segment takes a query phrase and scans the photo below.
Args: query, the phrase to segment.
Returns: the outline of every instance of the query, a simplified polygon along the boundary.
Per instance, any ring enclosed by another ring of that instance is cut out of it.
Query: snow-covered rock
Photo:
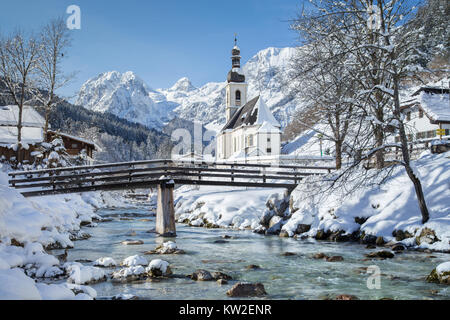
[[[170,267],[168,262],[160,259],[153,259],[149,264],[147,268],[145,269],[149,276],[154,277],[167,276],[173,273],[172,272],[170,268]]]
[[[78,264],[73,264],[67,267],[67,271],[69,272],[69,276],[68,281],[77,284],[86,284],[93,283],[101,281],[106,280],[107,275],[104,270],[96,267],[89,266],[85,266]]]
[[[117,265],[117,263],[113,258],[109,257],[103,257],[101,258],[100,258],[95,261],[94,262],[94,266],[111,267],[113,267]]]
[[[133,266],[146,265],[148,264],[148,260],[145,257],[137,255],[133,255],[126,258],[125,258],[121,264],[124,266],[128,266],[129,267]]]
[[[432,282],[444,284],[450,284],[450,261],[448,261],[438,265],[431,273],[427,278],[427,282]]]
[[[136,266],[126,267],[128,268],[123,268],[118,271],[113,272],[112,277],[113,281],[131,281],[139,279],[145,276],[146,272],[146,270],[143,266],[139,265],[134,265]]]

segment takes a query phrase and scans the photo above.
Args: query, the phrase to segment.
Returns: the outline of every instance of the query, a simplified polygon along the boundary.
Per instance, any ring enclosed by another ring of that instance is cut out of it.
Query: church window
[[[238,89],[235,93],[237,103],[239,101],[240,103],[241,97],[241,93]]]
[[[267,154],[270,154],[271,152],[271,148],[267,148],[266,151]]]

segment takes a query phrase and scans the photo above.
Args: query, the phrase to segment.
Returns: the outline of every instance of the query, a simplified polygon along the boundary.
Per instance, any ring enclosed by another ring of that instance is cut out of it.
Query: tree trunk
[[[336,157],[336,169],[340,169],[342,165],[342,141],[335,141]]]
[[[402,155],[403,159],[403,164],[408,175],[411,181],[413,182],[418,202],[422,217],[422,223],[426,223],[429,219],[429,212],[426,204],[424,195],[421,183],[419,179],[415,174],[410,164],[410,156],[408,148],[408,144],[404,125],[401,119],[400,103],[398,85],[398,77],[394,75],[394,114],[398,120],[399,126],[399,134],[400,138]],[[394,65],[394,73],[396,74],[396,69]]]

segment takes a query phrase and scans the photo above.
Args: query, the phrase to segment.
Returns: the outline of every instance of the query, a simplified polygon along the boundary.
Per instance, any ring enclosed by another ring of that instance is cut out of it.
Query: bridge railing
[[[19,189],[34,189],[23,193],[27,196],[49,194],[79,192],[99,190],[109,190],[139,188],[144,188],[159,184],[162,179],[170,179],[179,184],[238,186],[261,187],[275,187],[294,188],[301,179],[306,176],[328,172],[335,168],[329,167],[299,166],[291,165],[273,166],[266,164],[259,164],[220,162],[186,161],[160,159],[154,160],[114,163],[89,166],[82,166],[15,172],[8,173],[12,177],[9,181],[10,186]]]

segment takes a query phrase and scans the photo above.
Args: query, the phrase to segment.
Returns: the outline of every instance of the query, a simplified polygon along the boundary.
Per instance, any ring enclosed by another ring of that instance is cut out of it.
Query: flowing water
[[[364,245],[349,243],[335,243],[311,240],[300,240],[255,234],[250,231],[240,231],[225,229],[206,229],[177,224],[177,238],[161,238],[151,231],[155,225],[155,217],[150,215],[150,208],[142,206],[131,209],[104,209],[97,212],[100,216],[112,218],[112,221],[98,223],[97,227],[82,229],[92,235],[91,239],[75,242],[75,248],[69,250],[68,261],[83,260],[95,260],[101,257],[113,257],[118,263],[126,257],[154,249],[161,242],[169,240],[175,241],[180,249],[184,250],[187,254],[173,255],[145,255],[148,260],[160,258],[169,262],[174,275],[180,276],[168,279],[139,281],[127,283],[102,282],[90,285],[96,289],[100,299],[123,293],[135,295],[142,299],[227,299],[226,291],[238,281],[259,282],[263,283],[268,294],[267,299],[322,299],[340,294],[352,294],[361,299],[378,299],[382,298],[403,299],[450,299],[450,292],[447,286],[429,283],[425,281],[426,276],[440,263],[449,259],[449,255],[441,253],[425,253],[409,251],[398,254],[392,259],[363,261],[367,252],[375,251],[366,249]],[[197,269],[205,269],[211,272],[220,271],[232,276],[234,280],[222,286],[214,281],[194,281],[184,276],[192,273]],[[367,280],[370,275],[364,268],[373,265],[379,266],[381,273],[381,289],[368,289]],[[321,251],[329,256],[341,255],[345,260],[338,262],[329,262],[313,259],[312,255]],[[124,245],[120,242],[127,239],[144,240],[144,245]],[[216,240],[223,240],[224,235],[232,236],[226,243],[215,243]],[[261,269],[249,270],[245,267],[251,264],[258,265]],[[292,252],[297,255],[282,256],[286,252]],[[136,236],[129,236],[130,231],[136,232]]]

